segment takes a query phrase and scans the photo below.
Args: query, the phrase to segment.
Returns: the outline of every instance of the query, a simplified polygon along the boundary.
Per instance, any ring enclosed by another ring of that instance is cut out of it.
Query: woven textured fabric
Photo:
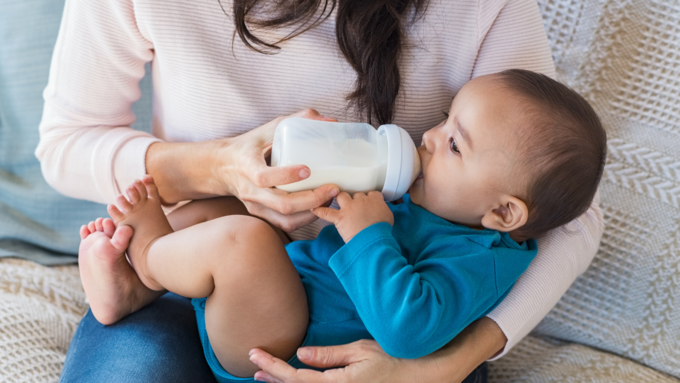
[[[583,94],[598,112],[608,133],[608,158],[601,187],[605,229],[599,252],[590,267],[572,286],[545,319],[539,325],[533,333],[588,345],[620,355],[676,377],[680,377],[680,1],[636,1],[540,0],[540,4],[558,72],[558,78]],[[665,381],[653,375],[632,375],[624,377],[576,374],[578,365],[591,370],[610,364],[607,354],[594,355],[594,350],[579,356],[580,346],[549,346],[530,338],[509,357],[503,358],[493,365],[491,373],[495,381],[604,381],[656,382]],[[620,362],[613,371],[628,371],[627,363]],[[547,371],[535,366],[536,359],[544,360]],[[567,364],[552,363],[553,357]]]
[[[88,307],[80,281],[77,266],[64,266],[49,268],[24,260],[14,259],[1,259],[0,267],[0,382],[54,382],[58,380],[69,344],[78,324]]]
[[[529,335],[510,352],[501,359],[491,364],[489,379],[490,383],[522,382],[533,383],[578,383],[582,382],[597,383],[678,383],[680,380],[626,359],[582,345]]]

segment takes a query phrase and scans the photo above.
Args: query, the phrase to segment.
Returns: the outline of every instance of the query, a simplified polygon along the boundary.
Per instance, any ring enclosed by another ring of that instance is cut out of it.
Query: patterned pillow
[[[608,158],[601,187],[603,208],[606,226],[599,252],[590,267],[575,283],[537,328],[534,333],[588,345],[629,358],[676,377],[680,377],[680,3],[659,0],[645,1],[540,0],[540,6],[558,70],[559,79],[583,94],[598,112],[608,132]]]
[[[82,224],[99,216],[107,216],[103,205],[65,197],[54,190],[44,181],[39,163],[34,154],[39,138],[38,127],[41,119],[43,106],[42,92],[47,83],[52,52],[56,40],[64,4],[63,0],[0,1],[0,201],[0,256],[17,256],[48,264],[74,262],[79,242],[78,229]],[[143,97],[132,107],[137,116],[136,128],[149,130],[151,125],[151,78],[147,76],[141,83]]]

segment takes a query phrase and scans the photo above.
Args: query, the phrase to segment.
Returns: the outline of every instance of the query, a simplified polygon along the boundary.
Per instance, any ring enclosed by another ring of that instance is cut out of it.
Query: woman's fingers
[[[325,185],[316,189],[291,193],[286,192],[278,189],[258,188],[252,190],[252,194],[240,197],[244,201],[255,202],[260,204],[279,213],[286,215],[309,210],[322,205],[329,200],[331,200],[340,193],[336,185]]]
[[[339,380],[333,380],[331,375],[312,370],[304,369],[296,369],[280,359],[276,358],[261,350],[257,349],[253,349],[250,353],[250,360],[263,370],[258,372],[254,375],[255,380],[262,381],[269,383],[317,383],[342,382]]]
[[[253,202],[244,202],[244,203],[250,214],[261,218],[267,221],[273,225],[281,229],[285,232],[291,232],[316,220],[316,216],[308,210],[292,214],[286,215],[279,213],[260,204]]]
[[[403,359],[398,359],[388,356],[374,340],[361,340],[346,345],[325,347],[304,347],[299,349],[297,355],[300,361],[311,366],[321,368],[331,368],[323,372],[307,369],[296,369],[284,362],[259,349],[253,349],[250,353],[250,360],[263,370],[256,373],[255,378],[272,383],[324,383],[328,382],[341,383],[347,382],[358,383],[411,382],[415,380],[404,373],[411,368],[404,365],[407,361]]]
[[[303,165],[294,165],[282,167],[270,167],[265,164],[262,164],[255,169],[249,176],[254,185],[265,189],[266,188],[293,183],[306,179],[310,176],[311,172],[307,166]]]
[[[293,114],[288,117],[300,117],[310,119],[325,121],[337,122],[337,119],[334,118],[321,115],[319,112],[312,108],[309,108]]]
[[[285,382],[270,375],[263,371],[258,371],[254,376],[255,381],[271,383],[285,383]]]
[[[311,210],[312,213],[319,218],[335,224],[339,218],[340,212],[334,209],[326,207],[318,207]]]
[[[311,366],[321,368],[329,368],[349,365],[358,361],[365,359],[369,352],[374,352],[378,351],[384,353],[375,342],[361,340],[351,343],[337,346],[315,347],[304,347],[299,349],[297,354],[299,359],[304,363]],[[379,348],[374,349],[372,342]]]

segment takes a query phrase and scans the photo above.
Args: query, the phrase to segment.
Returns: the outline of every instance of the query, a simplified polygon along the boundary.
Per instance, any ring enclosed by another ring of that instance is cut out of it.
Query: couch
[[[539,0],[539,4],[558,73],[558,78],[584,95],[599,113],[609,135],[608,158],[601,187],[602,203],[606,225],[599,252],[588,270],[579,278],[536,329],[503,358],[490,364],[491,382],[680,382],[680,2],[676,0]],[[37,129],[42,109],[41,92],[47,81],[50,57],[58,29],[64,0],[0,1],[0,258],[0,316],[0,382],[57,381],[74,331],[88,307],[74,262],[78,244],[77,225],[105,213],[101,205],[67,199],[49,188],[40,176],[40,167],[32,152],[38,142]],[[150,86],[148,78],[142,81],[143,97],[135,106],[138,129],[150,128]]]

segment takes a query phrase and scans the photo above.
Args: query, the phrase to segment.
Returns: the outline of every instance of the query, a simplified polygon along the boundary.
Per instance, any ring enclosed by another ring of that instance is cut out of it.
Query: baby
[[[448,119],[425,133],[419,150],[423,171],[400,204],[386,204],[379,192],[338,194],[339,210],[323,207],[313,209],[314,214],[334,224],[323,229],[316,240],[291,242],[261,219],[249,215],[234,197],[191,202],[165,217],[154,181],[149,176],[134,182],[108,211],[113,219],[99,220],[81,228],[81,253],[127,254],[141,281],[150,289],[171,291],[193,299],[206,358],[219,382],[244,381],[259,369],[248,360],[248,352],[256,346],[298,367],[304,366],[294,356],[300,346],[342,344],[361,339],[375,339],[388,355],[414,359],[443,347],[470,323],[486,314],[498,304],[537,254],[535,238],[578,217],[589,207],[603,172],[607,137],[593,109],[576,92],[545,76],[520,69],[477,78],[465,84],[453,101]],[[96,318],[107,298],[95,291],[86,291]]]

